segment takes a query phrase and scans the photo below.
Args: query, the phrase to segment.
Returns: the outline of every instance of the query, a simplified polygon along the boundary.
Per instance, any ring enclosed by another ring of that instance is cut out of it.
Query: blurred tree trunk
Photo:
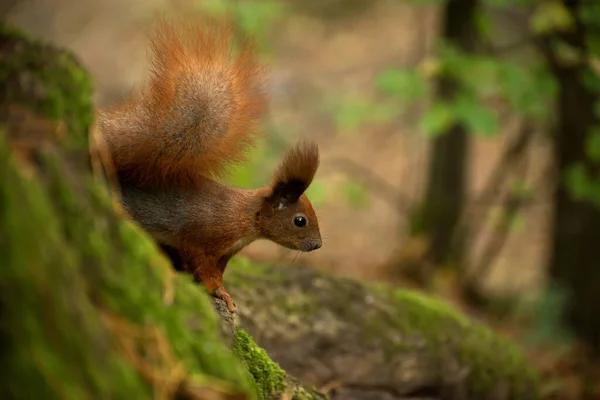
[[[461,255],[461,246],[456,244],[453,240],[453,235],[463,208],[466,182],[465,173],[468,145],[468,133],[465,127],[459,124],[453,124],[449,130],[439,137],[433,140],[429,164],[428,181],[424,200],[420,214],[422,218],[419,230],[430,238],[429,260],[436,264],[444,263],[451,260],[459,260]],[[474,52],[478,33],[475,23],[475,15],[478,5],[477,0],[448,0],[445,6],[445,14],[441,39],[450,43],[466,52]],[[455,80],[444,76],[438,83],[438,96],[440,100],[451,99],[459,89]]]
[[[552,245],[548,268],[552,279],[570,295],[564,315],[564,321],[583,339],[590,344],[596,356],[600,355],[600,277],[600,207],[590,201],[574,198],[569,190],[565,177],[566,172],[577,163],[583,164],[586,170],[598,179],[598,169],[586,156],[586,140],[593,127],[597,127],[600,122],[594,111],[599,99],[598,93],[585,84],[582,78],[586,75],[600,83],[600,77],[594,75],[588,64],[589,52],[585,45],[591,30],[577,19],[574,29],[567,33],[557,34],[547,38],[541,44],[543,52],[559,85],[560,90],[557,105],[557,122],[555,128],[555,157],[560,178],[554,196],[554,207]],[[558,41],[564,41],[585,56],[574,65],[562,62],[551,46]],[[578,16],[573,12],[574,19]]]
[[[14,9],[18,2],[18,0],[1,0],[0,3],[0,17],[2,18],[6,18],[10,12]]]

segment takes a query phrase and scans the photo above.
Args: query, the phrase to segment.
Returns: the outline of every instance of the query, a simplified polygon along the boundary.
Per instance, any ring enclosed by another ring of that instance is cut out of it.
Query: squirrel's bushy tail
[[[156,23],[150,35],[152,57],[151,76],[148,83],[123,103],[98,113],[98,126],[110,150],[119,178],[133,180],[137,185],[155,187],[191,186],[204,177],[219,175],[227,165],[245,160],[245,150],[253,144],[259,133],[258,119],[266,107],[266,97],[262,89],[264,70],[256,59],[251,43],[247,42],[236,48],[232,28],[228,25],[205,19],[170,22],[161,17]]]

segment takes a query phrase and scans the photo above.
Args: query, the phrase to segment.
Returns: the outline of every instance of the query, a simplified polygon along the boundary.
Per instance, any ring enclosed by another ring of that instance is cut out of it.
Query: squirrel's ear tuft
[[[295,203],[310,185],[319,166],[319,150],[316,143],[307,141],[297,143],[294,147],[287,150],[274,176],[272,186],[273,192],[276,202],[274,205],[279,208],[283,208],[288,204]]]

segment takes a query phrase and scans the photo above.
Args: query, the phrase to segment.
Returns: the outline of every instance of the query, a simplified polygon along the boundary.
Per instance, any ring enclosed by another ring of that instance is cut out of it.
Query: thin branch
[[[453,236],[453,242],[455,246],[461,241],[465,240],[467,236],[473,237],[479,235],[483,224],[473,226],[473,221],[483,221],[482,216],[487,214],[492,206],[497,204],[498,195],[504,183],[511,174],[515,167],[519,165],[520,161],[524,156],[533,135],[533,127],[531,121],[525,121],[521,127],[517,135],[507,147],[490,178],[486,186],[479,195],[467,203]],[[482,206],[487,206],[484,211],[479,211]]]
[[[499,45],[494,45],[488,42],[484,46],[485,52],[495,56],[505,55],[508,53],[515,51],[528,46],[534,46],[537,40],[534,35],[526,35],[512,42]]]
[[[507,147],[490,178],[486,186],[476,198],[473,205],[482,204],[490,204],[497,196],[497,191],[510,173],[520,162],[533,136],[533,127],[530,121],[525,121],[521,127],[517,135],[514,139]]]
[[[486,245],[479,260],[474,265],[472,269],[467,272],[466,277],[467,283],[472,285],[485,279],[489,273],[489,271],[504,247],[508,237],[510,227],[514,222],[522,205],[524,200],[522,194],[509,193],[506,195],[502,209],[502,214],[506,219],[498,224],[494,230],[490,235]],[[523,158],[521,165],[516,171],[525,174],[528,162],[527,158]]]
[[[348,175],[359,180],[375,192],[380,194],[390,205],[393,209],[400,209],[400,212],[408,212],[411,207],[411,201],[404,195],[398,192],[394,187],[368,168],[350,159],[342,158],[335,158],[330,161],[331,164],[341,170]]]
[[[532,126],[524,126],[517,137],[507,148],[486,186],[479,195],[467,201],[466,211],[459,224],[459,231],[461,226],[472,220],[474,211],[484,206],[490,207],[498,205],[498,194],[501,186],[513,169],[525,150],[532,135]],[[332,166],[347,175],[359,180],[372,191],[380,195],[392,208],[396,208],[401,213],[406,213],[413,209],[414,202],[404,193],[399,193],[397,189],[367,167],[355,161],[345,158],[336,158],[329,161]],[[536,198],[532,197],[523,201],[522,207],[537,204]]]

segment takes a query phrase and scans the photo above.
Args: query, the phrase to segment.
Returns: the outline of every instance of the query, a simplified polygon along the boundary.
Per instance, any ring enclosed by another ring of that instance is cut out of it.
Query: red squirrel
[[[321,248],[322,243],[317,217],[305,192],[311,183],[319,165],[319,147],[313,142],[300,142],[286,152],[269,186],[251,190],[229,187],[217,181],[229,166],[245,160],[245,153],[259,138],[258,120],[266,108],[267,99],[262,89],[265,74],[249,40],[235,48],[232,30],[228,25],[201,20],[170,22],[159,18],[150,34],[151,64],[149,81],[122,103],[98,112],[97,123],[101,135],[107,145],[120,186],[122,204],[126,212],[150,234],[176,265],[193,275],[196,281],[201,281],[212,295],[225,301],[230,312],[236,312],[235,304],[223,285],[223,273],[230,258],[254,240],[266,239],[290,249],[308,252]]]

